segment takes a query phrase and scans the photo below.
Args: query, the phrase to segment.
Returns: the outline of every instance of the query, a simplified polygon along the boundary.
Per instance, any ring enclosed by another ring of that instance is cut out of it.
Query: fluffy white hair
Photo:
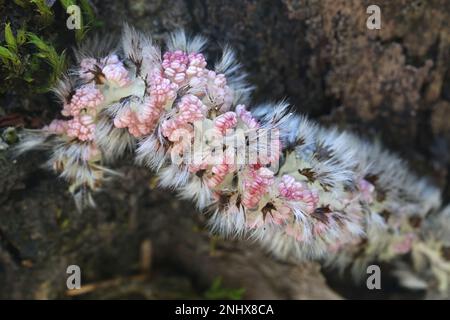
[[[291,212],[289,223],[300,230],[301,240],[287,233],[286,226],[267,224],[248,226],[248,218],[262,217],[266,220],[263,203],[252,209],[244,208],[241,197],[244,187],[242,182],[247,168],[242,167],[227,178],[230,186],[219,192],[206,184],[201,172],[191,173],[187,164],[175,164],[170,161],[170,142],[162,133],[161,123],[176,116],[178,103],[182,94],[204,93],[213,95],[207,104],[212,114],[236,110],[236,105],[249,102],[253,87],[246,82],[247,75],[237,61],[236,54],[229,46],[224,46],[221,58],[216,62],[212,71],[226,76],[226,93],[232,92],[233,97],[225,103],[223,96],[209,92],[208,85],[200,81],[197,87],[184,84],[179,87],[172,108],[164,107],[151,133],[138,138],[133,137],[126,129],[116,127],[113,122],[114,117],[130,110],[137,114],[149,93],[147,81],[155,70],[162,70],[161,51],[149,35],[125,24],[120,41],[111,36],[94,37],[74,53],[80,63],[84,58],[95,58],[93,64],[102,64],[101,59],[115,53],[133,85],[121,87],[99,80],[101,92],[108,96],[96,113],[95,134],[91,144],[43,130],[26,130],[15,152],[21,154],[32,149],[42,149],[50,152],[49,167],[71,183],[70,189],[79,208],[87,204],[94,206],[91,190],[99,190],[102,182],[118,174],[107,167],[124,154],[135,151],[135,162],[157,172],[160,186],[177,190],[181,198],[193,200],[199,209],[208,212],[210,230],[229,237],[244,237],[256,241],[278,258],[297,262],[307,259],[318,259],[343,269],[351,266],[354,275],[360,275],[366,264],[374,260],[389,260],[397,257],[390,247],[404,233],[413,233],[418,240],[411,250],[415,269],[420,269],[425,278],[431,273],[438,280],[441,289],[447,290],[450,282],[450,266],[440,254],[443,248],[450,246],[450,205],[441,210],[441,193],[424,178],[419,178],[409,170],[406,163],[377,143],[371,143],[353,134],[333,128],[325,128],[294,112],[286,101],[262,104],[252,109],[251,114],[258,119],[257,137],[248,138],[248,148],[258,148],[252,143],[275,128],[279,131],[282,148],[279,167],[272,172],[278,178],[288,175],[296,175],[306,185],[310,185],[319,190],[317,207],[310,211],[300,201],[282,200],[278,191],[267,191],[270,201],[281,201]],[[201,53],[206,44],[206,38],[199,36],[190,37],[181,29],[168,36],[166,46],[169,51],[181,50],[187,53]],[[75,88],[93,80],[80,77],[83,69],[79,66],[62,76],[54,91],[61,104],[69,103]],[[416,287],[424,284],[410,268],[399,262],[399,276],[405,284]],[[375,201],[362,200],[361,180],[374,188]],[[92,146],[99,149],[101,157],[86,160]],[[408,221],[416,219],[423,221],[420,228],[412,227]],[[324,228],[321,232],[316,232],[317,224]],[[398,224],[407,229],[401,231]],[[273,214],[269,205],[268,212]]]

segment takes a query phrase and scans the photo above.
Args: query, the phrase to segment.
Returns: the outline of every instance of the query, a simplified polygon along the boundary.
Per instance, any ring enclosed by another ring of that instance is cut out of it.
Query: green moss
[[[206,299],[217,300],[221,299],[232,300],[240,300],[242,299],[245,292],[245,288],[240,288],[236,289],[226,288],[222,286],[222,279],[221,277],[217,277],[213,282],[211,286],[204,294],[204,298]]]
[[[6,142],[9,146],[18,142],[18,138],[16,130],[12,127],[8,127],[2,132],[1,136],[4,142]]]
[[[49,91],[63,72],[67,69],[68,63],[66,48],[70,47],[83,40],[87,33],[94,28],[100,25],[93,10],[87,0],[61,0],[52,6],[48,5],[46,0],[15,0],[0,7],[0,28],[2,36],[0,36],[0,94],[8,93],[26,96]],[[66,25],[68,16],[67,9],[71,5],[79,5],[82,15],[81,29],[69,30]]]

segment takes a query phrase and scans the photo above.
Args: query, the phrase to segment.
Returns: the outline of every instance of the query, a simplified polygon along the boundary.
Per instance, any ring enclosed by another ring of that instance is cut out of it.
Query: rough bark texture
[[[450,8],[446,0],[417,1],[413,0],[376,0],[382,11],[382,30],[367,30],[366,25],[366,8],[374,1],[354,0],[250,0],[230,1],[208,0],[136,0],[120,1],[104,0],[94,2],[108,30],[119,31],[122,20],[152,32],[156,38],[161,38],[174,29],[182,27],[194,33],[202,33],[213,41],[208,55],[215,57],[221,44],[229,43],[235,48],[256,89],[255,102],[288,98],[298,109],[326,125],[335,124],[343,128],[353,130],[369,138],[381,140],[386,146],[409,160],[413,169],[421,174],[430,176],[449,196],[450,142]],[[66,190],[66,185],[37,166],[45,159],[36,152],[13,163],[3,151],[0,163],[0,298],[66,298],[66,267],[73,263],[82,268],[83,284],[91,284],[79,298],[120,298],[201,297],[216,277],[222,277],[224,288],[246,288],[244,298],[339,298],[327,285],[316,263],[295,266],[276,261],[251,244],[214,238],[205,231],[203,217],[197,214],[190,203],[177,200],[171,192],[154,190],[151,175],[144,169],[135,168],[123,161],[125,177],[106,187],[104,192],[97,196],[98,208],[78,214]],[[21,109],[23,104],[46,120],[57,107],[44,111],[42,107],[16,97],[8,100],[2,99],[6,113]],[[332,281],[334,289],[340,290],[339,282]],[[379,297],[392,297],[387,293]]]

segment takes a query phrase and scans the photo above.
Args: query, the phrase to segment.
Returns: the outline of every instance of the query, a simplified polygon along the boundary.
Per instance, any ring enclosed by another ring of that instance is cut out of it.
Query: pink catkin
[[[89,82],[93,80],[94,78],[94,73],[96,69],[96,65],[98,65],[98,61],[96,59],[92,58],[85,58],[81,60],[80,64],[80,68],[78,73],[80,77],[84,80]]]
[[[176,120],[177,119],[169,119],[162,122],[161,129],[162,135],[164,136],[171,141],[172,141],[171,137],[174,132],[180,127]]]
[[[222,74],[218,74],[212,70],[202,69],[197,69],[196,74],[190,79],[189,83],[192,88],[191,92],[193,92],[200,97],[206,97],[208,104],[217,108],[222,112],[225,112],[229,110],[232,104],[234,99],[234,95],[233,91],[227,84],[226,77]]]
[[[101,71],[105,77],[107,81],[113,82],[120,86],[125,86],[131,82],[128,71],[120,60],[118,56],[113,54],[103,58],[100,62],[96,59],[92,58],[85,58],[81,60],[80,64],[80,68],[78,73],[80,77],[84,80],[89,82],[93,80],[97,71]]]
[[[207,74],[207,94],[212,103],[217,106],[221,106],[220,110],[225,111],[229,110],[232,104],[234,99],[234,95],[233,90],[227,86],[226,78],[224,74],[217,74],[213,71],[209,71]]]
[[[161,133],[172,143],[172,151],[183,153],[188,142],[192,141],[194,132],[193,123],[205,119],[211,106],[220,114],[213,121],[215,130],[224,135],[239,124],[249,131],[255,132],[259,135],[266,127],[262,127],[244,105],[238,105],[235,112],[228,111],[233,104],[234,91],[228,86],[226,76],[207,69],[205,57],[199,53],[188,53],[181,51],[165,52],[161,63],[146,80],[148,84],[144,101],[139,105],[127,105],[114,117],[114,125],[119,128],[126,128],[134,137],[140,137],[150,134],[161,121]],[[296,181],[293,176],[283,175],[274,186],[274,172],[264,166],[279,160],[281,145],[277,130],[274,135],[268,145],[259,146],[251,145],[258,151],[265,151],[270,148],[270,154],[258,159],[257,165],[246,164],[240,168],[239,182],[243,181],[242,204],[245,209],[266,208],[262,212],[248,211],[247,228],[258,228],[268,224],[283,225],[285,232],[299,241],[305,241],[310,236],[323,235],[332,230],[339,217],[337,213],[327,214],[328,223],[314,220],[313,225],[308,229],[299,221],[292,223],[293,212],[290,208],[298,207],[310,214],[318,208],[319,198],[317,191],[310,189],[307,182]],[[69,103],[64,104],[62,114],[72,118],[68,121],[55,120],[42,129],[52,133],[61,134],[84,141],[89,141],[82,157],[85,161],[101,156],[94,143],[95,131],[95,115],[105,98],[93,82],[95,72],[101,71],[107,81],[120,86],[127,86],[131,81],[129,72],[117,55],[113,54],[100,60],[89,58],[82,59],[78,72],[79,78],[90,83],[82,85],[76,90]],[[224,188],[219,187],[230,174],[236,171],[236,166],[225,161],[233,158],[232,150],[228,148],[221,164],[211,164],[202,158],[203,163],[187,165],[189,172],[194,173],[205,169],[205,183],[217,197]],[[375,186],[365,179],[360,179],[357,183],[358,192],[352,194],[346,214],[351,213],[352,207],[358,214],[361,200],[369,204],[374,202]],[[390,249],[399,254],[408,253],[411,249],[415,237],[413,233],[398,235]],[[166,109],[170,109],[178,94],[184,94],[175,108],[170,119],[160,121]],[[348,242],[343,237],[330,245],[330,251],[336,251]],[[270,197],[273,208],[264,207]]]
[[[252,116],[251,112],[247,111],[244,105],[237,105],[236,108],[236,112],[240,119],[246,124],[248,128],[252,129],[256,129],[259,128],[259,124],[257,120]]]
[[[113,54],[112,55],[105,57],[102,61],[104,65],[102,72],[107,80],[115,82],[120,86],[124,86],[128,85],[131,81],[129,77],[129,72],[125,67],[123,63],[117,55]]]
[[[183,97],[179,106],[179,113],[177,117],[178,121],[182,123],[192,123],[196,121],[200,120],[204,118],[207,111],[207,108],[202,102],[199,98],[193,95],[187,95]]]
[[[189,144],[190,143],[194,133],[192,127],[186,124],[185,124],[181,126],[178,126],[176,130],[173,131],[169,137],[168,137],[170,141],[177,142],[185,142],[183,143]]]
[[[160,72],[156,70],[149,79],[149,86],[146,91],[150,94],[145,99],[143,103],[138,110],[134,111],[129,107],[117,115],[114,120],[115,126],[119,128],[128,128],[129,131],[133,136],[138,137],[149,134],[153,130],[160,118],[164,107],[175,99],[178,86],[167,79],[163,78]]]
[[[160,108],[164,107],[167,102],[173,101],[176,97],[179,86],[177,84],[173,83],[168,79],[164,78],[160,71],[156,70],[151,76],[149,80],[150,85],[147,90],[148,94],[152,97],[154,103],[160,107]]]
[[[217,117],[214,121],[214,128],[224,136],[227,130],[235,127],[237,123],[237,116],[235,112],[230,111],[223,114]]]
[[[182,129],[186,129],[186,125],[191,124],[196,121],[204,118],[204,113],[206,113],[207,109],[203,104],[196,96],[192,95],[185,95],[181,100],[178,106],[179,112],[174,118],[163,121],[161,128],[162,128],[162,134],[170,140],[173,141],[171,137],[176,130]]]
[[[118,62],[120,63],[106,65],[102,70],[102,72],[104,75],[107,81],[113,82],[117,84],[117,85],[121,87],[125,86],[129,84],[131,80],[130,80],[127,69],[124,66],[122,62]]]
[[[118,128],[127,128],[133,121],[132,116],[132,111],[129,109],[124,109],[115,116],[113,123],[114,121],[114,126]]]
[[[163,57],[162,68],[163,66],[165,76],[169,79],[175,83],[180,85],[185,83],[187,79],[187,75],[186,72],[188,68],[189,60],[188,54],[182,51],[178,50],[174,52],[166,52]]]
[[[88,115],[84,115],[75,117],[68,121],[67,135],[78,139],[82,141],[90,141],[94,139],[95,128],[95,124],[93,118]]]
[[[95,86],[91,84],[87,84],[82,86],[76,90],[69,104],[65,104],[62,114],[65,116],[78,116],[83,109],[87,109],[96,113],[95,108],[101,104],[104,98],[101,92]]]
[[[60,120],[54,119],[49,125],[44,127],[43,130],[47,131],[51,133],[60,134],[65,134],[67,130],[68,124],[68,122],[64,120]]]
[[[192,53],[188,55],[189,61],[189,66],[187,70],[186,69],[186,74],[190,77],[198,77],[202,76],[205,70],[207,63],[203,54],[199,53]]]
[[[127,128],[130,134],[136,137],[140,137],[147,134],[151,132],[152,128],[144,123],[139,121],[136,114],[130,110],[132,109],[127,108],[118,114],[114,119],[114,123],[115,127],[120,128]]]
[[[163,56],[162,67],[164,71],[164,75],[174,83],[183,86],[189,83],[192,86],[196,86],[201,83],[206,83],[206,67],[207,63],[202,53],[194,53],[188,54],[185,52],[178,50],[173,52],[166,52]]]
[[[309,189],[304,183],[296,181],[293,177],[288,175],[284,175],[281,180],[278,186],[280,195],[288,200],[295,201],[301,201],[306,207],[308,213],[312,213],[317,206],[319,200],[318,193]]]
[[[247,177],[244,181],[244,186],[242,204],[247,208],[254,208],[258,204],[262,197],[267,191],[269,186],[273,183],[273,172],[267,168],[263,167],[258,169],[250,169]]]

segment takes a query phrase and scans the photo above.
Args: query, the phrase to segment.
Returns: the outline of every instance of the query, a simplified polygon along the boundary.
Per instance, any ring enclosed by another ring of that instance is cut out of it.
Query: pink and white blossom
[[[71,99],[69,104],[64,105],[64,108],[61,113],[65,116],[78,116],[82,110],[85,110],[96,113],[96,108],[104,101],[104,97],[100,90],[92,84],[86,84],[77,89]]]
[[[89,115],[80,115],[82,116],[77,116],[67,122],[67,135],[70,137],[76,138],[82,141],[90,141],[94,139],[95,127],[94,119]]]
[[[305,183],[297,181],[291,176],[287,175],[283,175],[280,182],[278,186],[279,190],[281,196],[286,199],[292,201],[298,201],[302,202],[307,209],[307,213],[312,213],[315,209],[319,201],[319,197],[317,192],[309,189]]]
[[[263,196],[267,191],[274,181],[274,174],[269,168],[262,167],[258,169],[249,169],[247,174],[244,179],[243,188],[243,195],[242,204],[247,208],[255,208]]]

